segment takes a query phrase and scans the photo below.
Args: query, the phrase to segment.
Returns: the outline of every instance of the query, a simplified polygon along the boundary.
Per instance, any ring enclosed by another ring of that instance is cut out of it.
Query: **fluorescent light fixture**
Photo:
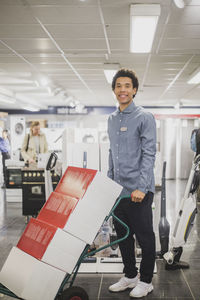
[[[23,109],[26,110],[30,111],[35,112],[40,110],[40,108],[38,108],[30,106],[23,106]]]
[[[199,84],[200,82],[200,68],[198,68],[192,75],[190,79],[189,79],[187,83],[190,84]]]
[[[49,95],[52,96],[52,91],[51,87],[48,86],[47,89]]]
[[[134,4],[136,5],[131,5],[130,10],[130,52],[135,53],[149,53],[151,50],[158,21],[161,10],[159,4]]]
[[[111,84],[114,76],[118,70],[119,70],[120,66],[117,62],[116,64],[105,63],[104,66],[104,74],[106,78],[108,83]]]
[[[116,74],[116,70],[104,70],[104,73],[108,83],[111,84],[114,76]]]
[[[6,95],[0,94],[0,102],[3,102],[9,104],[14,104],[16,101],[16,99],[12,97]]]
[[[182,9],[183,7],[184,9],[185,4],[183,0],[174,0],[174,3],[177,7]]]

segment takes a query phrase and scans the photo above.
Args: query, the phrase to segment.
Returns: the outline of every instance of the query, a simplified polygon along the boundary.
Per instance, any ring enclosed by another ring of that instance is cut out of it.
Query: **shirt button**
[[[118,156],[115,158],[118,159]]]
[[[119,135],[119,132],[117,132],[117,135]]]
[[[120,121],[121,123],[121,118]]]
[[[118,146],[118,144],[115,145]]]

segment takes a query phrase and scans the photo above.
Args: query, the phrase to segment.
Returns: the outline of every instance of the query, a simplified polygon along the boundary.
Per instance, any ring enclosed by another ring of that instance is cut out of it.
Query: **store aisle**
[[[200,270],[200,215],[197,215],[196,223],[187,243],[184,247],[184,251],[181,259],[187,261],[190,265],[190,269],[186,270],[166,271],[162,260],[157,260],[157,273],[155,274],[153,279],[154,291],[143,299],[187,300],[193,299],[197,300],[200,299],[200,290],[199,286]],[[1,268],[12,246],[15,245],[24,229],[26,225],[24,217],[21,214],[21,204],[17,203],[6,203],[4,195],[4,191],[3,188],[0,192],[0,268]],[[128,290],[120,293],[110,293],[108,290],[108,286],[120,278],[121,274],[79,274],[76,279],[75,284],[83,287],[88,293],[90,297],[90,300],[123,299],[123,300],[130,299]],[[176,211],[182,195],[183,195],[186,181],[180,181],[168,180],[166,185],[167,197],[167,217],[172,229],[175,219]],[[154,213],[154,224],[156,235],[158,237],[159,210],[160,200],[160,192],[158,191],[155,196],[155,201],[156,207]],[[6,296],[0,297],[3,300],[14,299]],[[157,238],[157,249],[159,248],[159,239]]]

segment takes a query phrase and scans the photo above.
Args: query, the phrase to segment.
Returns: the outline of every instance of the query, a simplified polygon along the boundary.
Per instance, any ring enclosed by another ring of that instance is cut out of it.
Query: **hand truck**
[[[82,287],[74,286],[73,285],[74,282],[78,272],[80,266],[84,259],[90,256],[92,256],[101,251],[118,243],[119,243],[127,238],[130,232],[129,227],[116,216],[115,217],[114,211],[117,206],[118,206],[119,202],[125,198],[127,198],[130,196],[125,196],[118,198],[115,204],[109,214],[105,219],[107,222],[109,218],[112,217],[122,225],[126,230],[126,234],[121,238],[99,248],[95,250],[89,251],[90,245],[87,245],[81,255],[79,259],[71,274],[66,274],[65,278],[61,284],[59,289],[54,299],[55,300],[89,300],[88,294],[87,293]],[[7,288],[0,283],[0,294],[6,295],[14,298],[23,300],[25,299],[20,298]]]

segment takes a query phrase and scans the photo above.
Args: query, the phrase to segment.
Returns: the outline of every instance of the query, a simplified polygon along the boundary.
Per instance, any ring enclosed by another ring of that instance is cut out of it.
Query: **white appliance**
[[[14,188],[16,189],[12,189],[8,188],[10,189],[6,189],[6,201],[9,202],[22,202],[22,189],[20,188],[18,189]]]
[[[24,139],[26,126],[25,122],[25,118],[24,117],[20,117],[12,116],[10,118],[10,126],[11,144],[11,156],[12,154],[12,153],[19,149],[21,149],[22,144]]]

